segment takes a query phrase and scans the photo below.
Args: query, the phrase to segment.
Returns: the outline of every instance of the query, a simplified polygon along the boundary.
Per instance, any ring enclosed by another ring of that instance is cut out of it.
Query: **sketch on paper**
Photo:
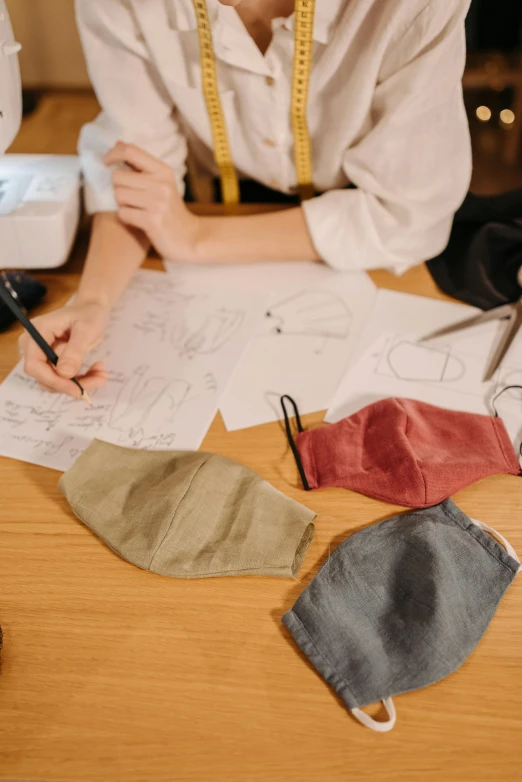
[[[367,274],[360,272],[336,272],[326,265],[309,262],[277,262],[225,265],[209,264],[203,265],[166,263],[171,278],[178,283],[211,285],[215,289],[247,292],[264,290],[268,292],[269,303],[255,338],[246,351],[220,401],[220,408],[227,430],[235,430],[281,419],[279,396],[286,393],[295,396],[303,413],[322,410],[329,405],[354,350],[375,300],[377,289]]]
[[[464,377],[466,370],[464,359],[454,354],[451,346],[429,345],[399,337],[387,340],[380,359],[375,370],[377,374],[393,376],[400,380],[409,381],[437,383],[456,382]]]
[[[408,397],[451,409],[482,413],[490,413],[489,401],[498,386],[498,375],[487,384],[482,381],[487,355],[485,351],[482,357],[456,349],[454,345],[440,343],[427,345],[408,335],[384,333],[362,354],[354,365],[349,368],[342,380],[326,418],[327,422],[335,422],[355,412],[371,402],[388,397]]]
[[[121,387],[109,415],[108,426],[120,432],[126,432],[144,426],[149,418],[153,417],[159,406],[163,407],[163,414],[158,417],[162,424],[171,423],[191,387],[186,381],[161,377],[155,377],[150,374],[150,367],[146,365],[141,365],[134,370]]]
[[[228,344],[240,331],[246,316],[245,310],[220,307],[209,313],[201,308],[205,297],[198,300],[194,297],[178,297],[177,292],[174,296],[177,300],[172,307],[145,311],[132,325],[135,330],[146,336],[153,336],[158,343],[169,343],[177,352],[179,356],[191,358],[215,353]]]
[[[427,386],[440,387],[442,394],[446,388],[449,392],[475,395],[480,397],[484,395],[484,386],[481,375],[484,359],[476,355],[460,350],[454,345],[438,342],[427,344],[409,335],[395,334],[384,334],[361,359],[361,366],[376,379],[374,383],[386,388],[387,378],[394,383],[394,387],[403,387],[404,394],[409,394],[409,388]]]
[[[171,333],[171,343],[179,352],[180,356],[208,355],[216,352],[224,346],[242,326],[245,318],[245,312],[240,310],[229,310],[221,308],[205,319],[197,329],[192,332],[186,324],[175,327]]]
[[[235,372],[220,403],[220,407],[227,429],[233,430],[281,419],[279,399],[282,394],[290,394],[298,399],[300,410],[304,413],[325,409],[332,399],[355,345],[374,298],[375,290],[370,280],[364,275],[335,273],[327,269],[312,268],[299,271],[301,278],[297,284],[273,295],[260,331]],[[317,285],[311,287],[316,277]]]
[[[319,290],[303,290],[271,305],[265,315],[269,328],[269,334],[295,337],[312,338],[318,341],[316,352],[320,352],[329,339],[346,340],[350,333],[352,322],[352,312],[342,297],[331,291],[318,289]]]
[[[92,405],[63,396],[53,396],[41,391],[33,380],[25,375],[20,363],[0,388],[0,454],[34,462],[58,469],[66,469],[95,436],[128,447],[189,450],[198,448],[217,411],[219,398],[238,361],[262,320],[267,301],[266,294],[220,291],[179,285],[161,272],[140,271],[113,312],[102,344],[90,355],[88,364],[100,359],[108,362],[108,382],[92,394]]]
[[[164,444],[167,440],[173,444],[176,438],[172,428],[176,417],[191,388],[191,384],[183,380],[153,376],[150,366],[142,365],[135,369],[122,385],[108,414],[107,428],[118,433],[117,440],[118,444],[144,447],[156,445],[159,435]]]
[[[522,379],[522,339],[515,340],[505,361],[491,382],[483,383],[484,372],[496,344],[502,324],[490,323],[476,328],[450,334],[427,343],[420,341],[423,335],[460,321],[476,313],[474,309],[463,305],[381,289],[377,295],[372,312],[361,335],[357,358],[345,371],[325,417],[326,422],[333,423],[353,414],[368,404],[387,397],[407,397],[449,409],[492,415],[491,399],[507,384],[517,385]],[[502,395],[496,404],[516,448],[520,445],[520,414],[522,407],[522,393],[514,389]]]

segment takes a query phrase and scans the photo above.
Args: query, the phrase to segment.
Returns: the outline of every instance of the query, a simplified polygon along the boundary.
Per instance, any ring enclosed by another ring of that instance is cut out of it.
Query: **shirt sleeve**
[[[304,203],[304,212],[315,248],[326,263],[339,270],[366,269],[387,267],[398,273],[439,254],[447,244],[454,214],[468,192],[472,166],[470,137],[461,84],[466,52],[464,23],[470,0],[433,0],[391,43],[383,61],[372,104],[368,130],[355,145],[344,152],[343,167],[348,178],[358,189],[334,190]]]
[[[179,190],[183,193],[186,168],[187,145],[176,120],[173,103],[163,85],[142,38],[128,0],[76,0],[76,15],[90,77],[102,110],[96,120],[84,126],[80,134],[79,151],[84,176],[86,208],[89,213],[116,210],[110,171],[102,162],[103,155],[120,139],[137,145],[171,165],[174,172]]]

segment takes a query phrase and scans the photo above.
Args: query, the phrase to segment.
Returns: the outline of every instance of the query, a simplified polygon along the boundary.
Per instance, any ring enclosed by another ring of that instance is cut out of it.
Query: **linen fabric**
[[[452,218],[468,191],[472,168],[471,145],[461,85],[465,59],[465,19],[471,0],[440,2],[424,0],[322,0],[316,3],[313,31],[313,62],[307,115],[312,147],[314,184],[321,195],[304,203],[303,210],[314,245],[322,260],[339,270],[390,267],[399,272],[441,252],[450,234]],[[110,170],[103,165],[103,154],[120,139],[137,144],[172,166],[179,191],[183,192],[188,147],[199,173],[216,176],[211,129],[203,93],[199,43],[193,0],[76,0],[77,20],[91,79],[103,112],[84,128],[79,143],[88,212],[116,210]],[[263,56],[234,8],[207,0],[221,103],[234,164],[241,179],[251,179],[288,195],[296,191],[296,178],[290,101],[294,52],[294,16],[272,20],[273,40]]]
[[[420,401],[392,398],[381,400],[334,424],[303,431],[295,404],[289,397],[283,397],[282,402],[287,424],[287,433],[291,442],[305,488],[342,487],[394,504],[415,508],[430,507],[478,480],[491,475],[504,473],[516,475],[520,474],[520,464],[501,418],[443,409]],[[293,403],[299,430],[294,442],[285,405],[285,398]]]
[[[315,513],[281,493],[248,468],[222,456],[196,452],[151,452],[124,448],[95,440],[61,479],[59,485],[76,515],[111,548],[125,559],[141,568],[171,577],[188,578],[235,575],[261,575],[293,578],[297,575],[313,535]]]
[[[485,530],[494,531],[466,516],[450,499],[435,507],[410,512],[372,526],[354,534],[340,545],[282,620],[306,656],[359,720],[368,727],[382,731],[391,729],[395,721],[393,696],[427,686],[447,676],[458,668],[472,652],[486,630],[501,599],[520,567],[514,551],[502,537],[509,553]],[[359,709],[380,699],[384,702],[391,719],[380,724]]]

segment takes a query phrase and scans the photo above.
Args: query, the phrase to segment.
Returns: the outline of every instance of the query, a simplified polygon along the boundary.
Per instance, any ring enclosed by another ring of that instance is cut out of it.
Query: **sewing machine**
[[[29,269],[58,267],[66,261],[76,234],[80,211],[80,176],[78,159],[74,156],[48,155],[3,155],[19,131],[22,115],[22,94],[18,55],[21,46],[15,40],[4,0],[0,0],[0,267]]]

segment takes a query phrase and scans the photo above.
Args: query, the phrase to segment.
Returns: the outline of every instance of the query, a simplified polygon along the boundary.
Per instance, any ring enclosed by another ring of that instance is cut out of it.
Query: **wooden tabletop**
[[[478,649],[456,674],[429,688],[395,698],[399,717],[395,731],[381,736],[358,725],[298,651],[280,621],[330,553],[347,536],[400,510],[341,489],[307,493],[299,489],[296,469],[277,423],[227,434],[218,415],[202,446],[248,465],[281,490],[318,512],[316,534],[297,581],[262,578],[223,578],[195,581],[176,580],[144,572],[117,557],[75,518],[57,488],[58,472],[0,458],[0,622],[4,631],[0,694],[0,779],[57,782],[388,782],[489,782],[522,779],[522,576],[510,588]],[[499,529],[522,554],[522,483],[516,477],[489,477],[454,497],[463,511]],[[57,271],[38,275],[50,290],[41,312],[64,303],[76,286],[87,240],[83,232],[69,265]],[[371,275],[378,285],[430,296],[438,295],[424,267],[417,267],[398,280],[382,272]],[[0,336],[0,374],[3,378],[16,362],[18,327]],[[25,149],[53,151],[53,138],[45,136]],[[320,422],[322,413],[304,417],[308,426]],[[55,109],[53,129],[61,117]]]
[[[522,582],[514,581],[480,647],[455,675],[427,689],[397,698],[398,724],[391,734],[376,735],[357,724],[298,651],[280,621],[328,555],[348,535],[399,510],[341,489],[308,494],[299,489],[296,469],[277,423],[227,434],[218,415],[202,446],[250,466],[275,486],[318,512],[316,534],[297,582],[264,578],[223,578],[186,582],[144,572],[118,558],[75,518],[57,489],[58,472],[6,459],[0,460],[2,495],[0,514],[0,622],[4,630],[3,664],[0,679],[0,779],[138,782],[335,782],[343,780],[476,782],[520,775],[522,714]],[[456,501],[465,512],[495,526],[522,552],[522,485],[516,477],[493,477],[457,494]],[[50,289],[42,311],[61,305],[75,289],[87,239],[82,233],[71,262],[61,270],[37,275]],[[381,272],[371,275],[379,285],[427,295],[437,295],[425,268],[418,267],[399,280]],[[0,337],[0,373],[3,378],[16,362],[18,327]],[[307,424],[319,423],[322,413],[304,417]]]

